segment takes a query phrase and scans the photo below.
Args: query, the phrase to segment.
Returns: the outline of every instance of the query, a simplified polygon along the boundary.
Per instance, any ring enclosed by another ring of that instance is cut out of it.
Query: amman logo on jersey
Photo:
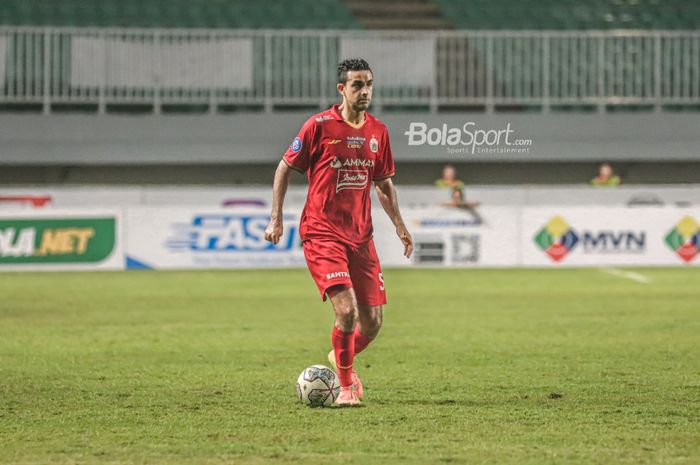
[[[338,169],[342,167],[357,167],[370,168],[375,166],[374,160],[367,159],[353,158],[349,158],[342,161],[337,157],[334,157],[330,164],[331,168]]]

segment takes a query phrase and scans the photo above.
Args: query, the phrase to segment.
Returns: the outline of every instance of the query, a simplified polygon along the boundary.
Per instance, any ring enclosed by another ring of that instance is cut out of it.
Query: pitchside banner
[[[379,256],[384,266],[406,266],[410,265],[467,267],[490,266],[516,266],[518,255],[518,209],[501,207],[481,208],[477,210],[456,208],[435,207],[402,209],[402,215],[406,224],[414,239],[414,253],[410,261],[403,256],[404,249],[396,234],[395,229],[386,215],[382,210],[373,210],[374,238]]]
[[[298,230],[299,216],[297,212],[284,212],[284,235],[277,245],[264,240],[264,231],[270,219],[269,209],[236,208],[227,210],[187,208],[133,208],[128,210],[127,219],[128,223],[126,261],[127,268],[177,269],[184,268],[251,268],[304,266],[305,262]]]
[[[97,269],[123,269],[123,252],[121,244],[121,216],[118,210],[84,211],[53,210],[52,211],[20,211],[0,213],[0,270],[74,270]]]
[[[269,219],[269,209],[236,208],[227,210],[182,208],[131,208],[127,214],[127,241],[126,262],[128,268],[176,269],[181,268],[234,268],[301,267],[306,266],[298,230],[300,210],[285,211],[284,234],[279,244],[274,245],[264,240],[264,231]],[[405,209],[404,218],[415,239],[416,251],[411,261],[402,256],[403,246],[396,235],[394,227],[381,209],[373,211],[377,249],[384,266],[430,265],[435,266],[512,266],[516,263],[517,229],[517,209],[503,208],[484,209],[478,213],[472,211],[447,208]]]
[[[642,265],[659,265],[700,264],[698,257],[700,250],[700,209],[662,208],[585,208],[581,207],[551,208],[522,208],[522,231],[520,243],[522,250],[522,265],[529,266],[553,265],[558,266]]]

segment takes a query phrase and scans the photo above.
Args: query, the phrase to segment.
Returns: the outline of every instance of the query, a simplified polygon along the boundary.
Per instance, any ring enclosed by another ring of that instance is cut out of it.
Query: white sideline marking
[[[630,280],[644,284],[648,284],[652,281],[651,278],[639,273],[628,271],[621,270],[617,268],[611,267],[601,267],[600,271],[614,276]]]

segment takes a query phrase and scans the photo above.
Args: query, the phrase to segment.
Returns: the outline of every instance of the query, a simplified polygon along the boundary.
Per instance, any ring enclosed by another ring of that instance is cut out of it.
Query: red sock
[[[354,344],[354,332],[344,332],[333,326],[332,343],[334,350],[339,380],[342,387],[350,386],[352,384],[351,377],[354,354],[355,349]]]
[[[372,341],[374,340],[362,334],[359,329],[359,326],[356,326],[354,333],[354,354],[356,355],[363,351]]]

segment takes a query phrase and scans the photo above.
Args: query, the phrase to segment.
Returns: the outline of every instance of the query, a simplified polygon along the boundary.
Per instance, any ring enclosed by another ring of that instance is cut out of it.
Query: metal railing
[[[700,105],[700,31],[585,31],[571,32],[369,31],[105,29],[0,27],[0,104],[38,104],[47,113],[57,104],[92,104],[102,113],[111,104],[151,104],[155,113],[168,104],[206,105],[213,113],[223,106],[259,106],[269,110],[283,106],[326,106],[338,99],[335,87],[335,65],[350,54],[366,56],[375,70],[375,107],[424,105],[434,111],[442,108],[481,106],[490,111],[500,106],[538,106],[547,111],[551,106],[588,105],[603,109],[609,105]]]

